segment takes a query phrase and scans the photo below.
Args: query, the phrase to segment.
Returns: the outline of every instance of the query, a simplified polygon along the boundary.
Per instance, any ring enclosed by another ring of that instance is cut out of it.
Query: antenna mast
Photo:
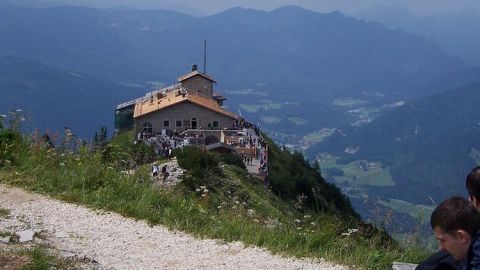
[[[202,73],[206,74],[206,63],[207,47],[207,42],[205,38],[204,43],[204,69],[203,71],[205,71]]]

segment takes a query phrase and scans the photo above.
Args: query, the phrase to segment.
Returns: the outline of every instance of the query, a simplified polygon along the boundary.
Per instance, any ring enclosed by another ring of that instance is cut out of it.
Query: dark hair
[[[479,203],[480,201],[480,166],[478,166],[473,168],[466,178],[466,188],[469,195],[469,196],[474,197]]]
[[[463,197],[455,196],[444,201],[436,207],[431,216],[431,225],[432,229],[438,227],[445,232],[451,234],[458,230],[465,230],[472,238],[480,228],[480,214],[476,207],[469,201]]]

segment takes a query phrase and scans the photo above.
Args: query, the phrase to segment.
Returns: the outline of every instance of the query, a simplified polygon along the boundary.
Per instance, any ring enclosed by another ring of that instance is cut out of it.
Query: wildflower
[[[301,221],[299,219],[295,219],[294,222],[297,223],[301,223]]]
[[[350,233],[343,233],[340,235],[345,236],[349,236],[352,234]]]
[[[253,221],[258,223],[260,221],[258,219],[254,219]]]
[[[306,219],[311,218],[311,215],[304,215],[305,220]]]
[[[359,232],[358,231],[358,229],[348,229],[348,233],[350,234]]]
[[[107,170],[112,170],[114,168],[110,167],[107,167]]]
[[[301,230],[302,228],[301,227],[297,227],[297,230]]]
[[[255,212],[256,211],[252,209],[248,209],[247,212],[248,215],[253,215]]]
[[[316,226],[316,223],[314,222],[309,223],[313,226]]]
[[[59,165],[59,166],[64,167],[65,165],[62,161]]]
[[[198,188],[194,190],[197,192],[200,192],[202,190]]]
[[[241,203],[237,200],[233,202],[236,204],[239,205]]]
[[[8,117],[6,115],[2,114],[0,116],[1,119]]]
[[[218,208],[216,209],[221,209],[223,207],[220,205],[216,207]]]
[[[203,197],[208,196],[204,193],[200,196]]]

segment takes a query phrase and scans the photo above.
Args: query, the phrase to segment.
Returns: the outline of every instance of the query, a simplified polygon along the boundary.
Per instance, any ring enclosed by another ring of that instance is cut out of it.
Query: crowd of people
[[[417,266],[416,270],[480,270],[480,170],[480,166],[473,168],[466,178],[466,187],[468,194],[468,199],[458,196],[451,197],[440,203],[434,210],[431,215],[430,224],[437,240],[438,240],[440,249],[441,250]]]

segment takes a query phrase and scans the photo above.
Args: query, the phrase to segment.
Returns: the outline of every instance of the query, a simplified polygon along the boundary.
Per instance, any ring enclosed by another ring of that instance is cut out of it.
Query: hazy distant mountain
[[[103,125],[108,127],[110,134],[113,130],[114,105],[122,101],[143,94],[144,89],[125,86],[100,80],[87,75],[53,69],[40,63],[23,58],[13,57],[0,57],[0,114],[7,114],[11,110],[22,109],[26,116],[25,126],[30,129],[38,127],[41,132],[50,131],[63,131],[64,126],[71,128],[76,135],[85,138],[91,139],[95,131]]]
[[[324,142],[310,149],[312,155],[321,152],[329,152],[341,157],[339,162],[347,163],[353,160],[359,160],[380,161],[384,167],[390,167],[390,172],[396,185],[389,187],[366,187],[370,193],[386,198],[395,198],[417,203],[432,204],[431,197],[437,203],[448,196],[465,193],[464,183],[466,175],[471,168],[480,162],[480,111],[477,106],[480,99],[480,82],[457,89],[438,94],[400,107],[385,114],[374,121],[359,128],[347,127],[339,130],[331,137]],[[349,154],[344,151],[347,147],[353,147],[359,151],[354,154]]]
[[[368,23],[347,17],[338,12],[322,14],[295,7],[285,7],[268,12],[236,8],[209,17],[197,18],[170,11],[157,11],[63,7],[41,9],[8,7],[0,9],[0,36],[4,37],[0,43],[0,55],[16,55],[32,59],[63,70],[71,70],[117,82],[137,83],[144,86],[144,91],[153,85],[170,85],[181,74],[187,72],[194,61],[202,68],[204,38],[208,40],[208,55],[207,72],[215,77],[219,83],[217,89],[225,90],[231,111],[240,110],[253,121],[261,123],[262,127],[272,131],[307,133],[325,127],[337,126],[351,120],[344,112],[355,108],[345,108],[331,105],[339,98],[351,98],[365,100],[369,105],[376,106],[401,99],[409,99],[458,86],[477,78],[469,65],[442,52],[435,43],[427,39],[397,31],[388,30],[378,23]]]
[[[113,80],[134,82],[159,81],[170,84],[181,73],[186,71],[192,62],[202,63],[203,40],[207,39],[209,44],[208,71],[227,87],[251,87],[258,83],[264,84],[265,91],[290,99],[330,98],[334,95],[359,95],[363,91],[380,92],[395,96],[416,96],[420,93],[463,83],[469,66],[441,52],[434,42],[397,31],[390,31],[377,24],[370,24],[347,17],[339,13],[321,14],[294,7],[281,8],[268,12],[236,8],[209,17],[195,18],[169,11],[108,10],[66,7],[34,9],[12,7],[0,10],[0,35],[7,37],[0,43],[0,54],[25,56],[58,67],[83,72]],[[297,88],[303,88],[302,95],[298,95]]]
[[[454,11],[446,13],[440,13],[424,17],[419,17],[410,12],[407,8],[400,6],[392,6],[388,7],[375,7],[362,12],[355,15],[355,17],[368,20],[380,22],[390,29],[400,29],[407,32],[424,36],[435,40],[444,51],[452,55],[457,56],[467,62],[480,67],[480,55],[478,51],[480,47],[480,35],[477,33],[480,28],[480,11],[475,8]]]

